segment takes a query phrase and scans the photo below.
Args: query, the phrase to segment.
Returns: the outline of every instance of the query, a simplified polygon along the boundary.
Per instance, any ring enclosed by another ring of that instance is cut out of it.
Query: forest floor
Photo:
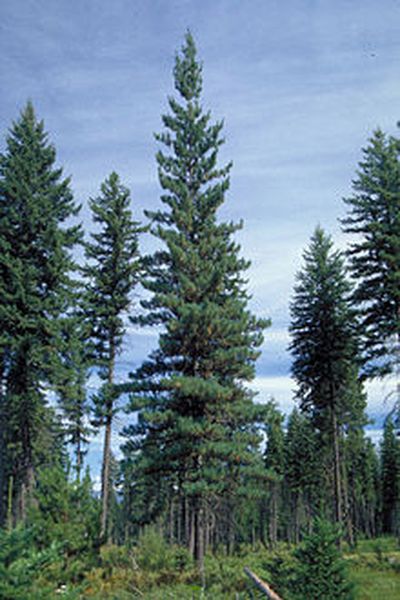
[[[360,541],[356,551],[348,554],[347,557],[350,563],[350,570],[349,574],[355,585],[356,600],[398,600],[400,597],[400,552],[398,544],[394,538],[380,538],[373,540],[368,540]]]
[[[103,567],[92,570],[86,577],[81,591],[71,590],[71,595],[67,593],[65,598],[91,598],[95,600],[126,600],[130,599],[159,600],[245,600],[258,599],[263,597],[244,573],[243,568],[247,566],[267,582],[286,600],[291,600],[290,581],[293,574],[294,559],[291,548],[282,544],[274,551],[268,551],[261,546],[256,548],[244,547],[234,556],[215,555],[206,557],[206,590],[204,591],[197,585],[198,575],[192,564],[188,562],[183,549],[176,547],[174,551],[155,548],[153,539],[147,548],[143,546],[135,561],[136,566],[133,572],[119,550],[113,557],[111,548],[104,550]],[[345,552],[349,578],[355,584],[355,600],[398,600],[400,596],[400,550],[395,538],[380,538],[373,540],[359,541],[356,550]]]

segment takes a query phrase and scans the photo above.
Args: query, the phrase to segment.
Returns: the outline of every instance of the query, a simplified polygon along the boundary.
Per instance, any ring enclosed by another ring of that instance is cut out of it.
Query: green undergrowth
[[[166,544],[155,529],[149,529],[133,547],[111,545],[102,547],[99,553],[71,554],[63,544],[54,544],[47,549],[39,551],[30,545],[30,537],[17,531],[3,536],[0,554],[0,598],[10,600],[52,600],[59,598],[66,600],[130,600],[134,599],[157,600],[242,600],[257,599],[262,597],[244,572],[244,567],[248,567],[268,583],[286,600],[297,600],[300,596],[295,594],[296,552],[286,544],[280,544],[273,552],[261,545],[240,547],[234,555],[228,557],[222,550],[213,555],[207,555],[205,561],[206,587],[203,591],[199,585],[199,573],[185,548]],[[344,550],[349,580],[354,584],[354,600],[394,600],[400,597],[400,551],[395,538],[381,538],[371,541],[360,541],[356,550]]]

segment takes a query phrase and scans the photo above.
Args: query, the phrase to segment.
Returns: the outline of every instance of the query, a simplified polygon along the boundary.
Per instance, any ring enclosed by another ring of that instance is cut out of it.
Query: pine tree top
[[[202,89],[202,65],[197,60],[197,51],[194,39],[190,31],[187,31],[185,38],[185,43],[182,47],[181,51],[181,55],[177,54],[175,60],[174,72],[173,70],[175,87],[182,97],[189,102],[194,99],[199,100]]]

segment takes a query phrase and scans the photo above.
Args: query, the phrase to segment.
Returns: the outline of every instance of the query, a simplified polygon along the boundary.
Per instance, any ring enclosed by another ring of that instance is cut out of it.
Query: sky
[[[301,266],[301,256],[317,223],[331,234],[337,246],[344,249],[347,241],[337,220],[346,212],[341,198],[349,196],[358,161],[372,131],[378,126],[388,133],[395,133],[400,99],[400,0],[372,0],[156,0],[11,0],[0,3],[0,151],[4,151],[6,131],[30,97],[57,150],[58,162],[72,179],[72,187],[86,228],[91,228],[87,199],[97,195],[101,182],[115,169],[131,190],[135,217],[141,219],[144,209],[159,207],[160,192],[154,155],[157,149],[153,133],[161,131],[161,114],[167,110],[167,96],[173,93],[172,67],[187,28],[193,33],[204,68],[203,106],[210,109],[215,120],[224,119],[225,144],[220,154],[221,164],[232,159],[231,185],[220,218],[245,221],[239,237],[243,255],[253,262],[248,274],[252,308],[259,316],[272,318],[272,327],[267,330],[253,388],[259,392],[258,402],[274,398],[285,413],[292,409],[294,385],[290,378],[290,357],[287,351],[289,310],[295,274]],[[157,332],[129,329],[117,373],[121,380],[140,363],[157,343]],[[375,382],[368,387],[368,412],[375,420],[369,435],[378,439],[383,416],[393,405],[393,382]],[[92,459],[95,463],[100,437],[92,443]],[[142,242],[143,252],[153,248],[149,235]],[[113,443],[118,445],[118,431],[124,419],[119,415]]]

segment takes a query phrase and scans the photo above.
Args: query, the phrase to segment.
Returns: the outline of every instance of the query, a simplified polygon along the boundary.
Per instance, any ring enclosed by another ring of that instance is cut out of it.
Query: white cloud
[[[398,383],[395,376],[387,377],[382,380],[374,380],[367,383],[365,387],[368,397],[368,413],[375,415],[387,415],[394,407],[395,403],[399,398],[400,391],[397,387]]]
[[[280,410],[286,414],[289,414],[295,405],[293,398],[294,381],[290,377],[280,376],[259,376],[261,377],[256,377],[249,387],[254,391],[259,392],[255,402],[264,403],[272,399],[275,400]]]

